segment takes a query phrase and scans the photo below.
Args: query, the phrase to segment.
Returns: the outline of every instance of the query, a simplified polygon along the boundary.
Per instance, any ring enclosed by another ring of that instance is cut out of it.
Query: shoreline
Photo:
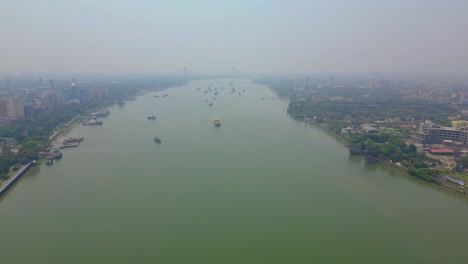
[[[408,168],[402,166],[385,160],[379,157],[379,163],[397,169],[402,172],[404,172],[407,176],[415,178],[429,184],[433,184],[442,188],[449,191],[454,192],[468,199],[468,190],[465,188],[460,188],[460,186],[441,180],[439,177],[435,178],[435,183],[428,182],[414,177],[408,173]],[[334,136],[338,140],[346,147],[349,142],[347,139],[336,133],[332,131],[326,126],[313,122],[309,122],[303,119],[297,118],[291,115],[286,111],[286,114],[292,118],[298,121],[304,122],[306,124],[314,124],[320,126],[321,129]],[[275,90],[268,86],[269,89],[274,93],[283,101],[287,103],[287,107],[288,109],[290,100],[285,97],[279,97]],[[364,156],[362,155],[355,155],[358,156]]]
[[[433,183],[422,180],[415,177],[414,177],[408,173],[408,168],[402,166],[394,163],[392,163],[384,159],[380,158],[379,159],[380,162],[375,165],[378,165],[379,163],[393,168],[397,169],[402,172],[403,172],[408,176],[432,185],[440,186],[442,188],[449,191],[454,192],[466,198],[468,198],[468,191],[464,188],[462,189],[458,186],[442,180],[439,177],[435,178],[436,182],[437,183]],[[325,131],[326,131],[331,134],[340,141],[346,143],[344,144],[349,143],[347,139],[338,134],[337,134],[326,127],[322,125],[318,125]],[[306,123],[310,123],[311,122],[306,122],[302,120],[298,120]],[[365,156],[363,155],[354,155],[357,156]]]
[[[31,166],[35,164],[35,162],[33,161],[25,165],[24,165],[19,169],[5,181],[0,185],[0,198],[1,198],[7,193],[10,188],[14,186],[17,181],[24,175]]]
[[[8,174],[9,178],[5,180],[0,183],[0,201],[5,196],[12,187],[16,185],[16,184],[24,174],[28,171],[30,167],[41,164],[34,160],[23,166],[16,171]],[[56,144],[58,138],[61,134],[65,134],[63,130],[55,133],[49,137],[49,146],[52,147]],[[77,118],[73,117],[70,121],[65,124],[64,125],[63,129],[67,129],[67,131],[73,128],[76,124]],[[37,160],[41,160],[44,158],[40,158]]]

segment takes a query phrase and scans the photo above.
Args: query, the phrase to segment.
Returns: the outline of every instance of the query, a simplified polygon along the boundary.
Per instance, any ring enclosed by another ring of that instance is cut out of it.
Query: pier
[[[21,168],[5,182],[0,187],[0,197],[7,192],[8,189],[13,186],[18,179],[29,169],[29,167],[33,165],[33,162],[30,162]]]

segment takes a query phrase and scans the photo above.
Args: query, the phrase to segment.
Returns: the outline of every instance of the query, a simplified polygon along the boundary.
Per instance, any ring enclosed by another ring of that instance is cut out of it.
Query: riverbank
[[[19,169],[5,181],[3,181],[0,185],[0,198],[16,183],[19,179],[35,162],[31,162],[23,166]]]
[[[423,180],[423,181],[434,184],[443,188],[460,194],[467,198],[468,198],[468,190],[463,186],[445,181],[439,176],[434,176],[434,182],[430,182]],[[374,163],[379,162],[391,167],[395,168],[405,173],[409,176],[419,178],[409,173],[408,168],[398,163],[393,162],[389,159],[380,157],[376,159],[373,159]],[[320,124],[320,127],[327,132],[332,135],[346,145],[351,143],[348,138],[344,137],[340,134],[336,133],[330,129],[326,125]],[[305,121],[303,122],[310,123]],[[362,156],[364,155],[359,155]],[[421,180],[423,179],[418,179]]]

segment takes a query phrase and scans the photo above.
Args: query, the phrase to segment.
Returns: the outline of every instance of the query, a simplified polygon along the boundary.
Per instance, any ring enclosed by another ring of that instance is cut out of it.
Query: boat
[[[62,157],[62,153],[61,153],[59,148],[54,148],[52,154],[53,154],[53,158],[56,159],[61,159]]]
[[[210,105],[208,106],[213,106],[213,102],[212,102],[208,104]]]
[[[159,95],[155,95],[152,97],[161,97]]]
[[[92,118],[90,119],[86,120],[88,121],[83,122],[83,125],[87,125],[91,126],[96,125],[102,125],[103,123],[103,121],[96,120],[96,118]]]
[[[153,114],[153,116],[148,116],[147,119],[150,120],[156,120],[156,118]]]
[[[65,144],[67,143],[80,142],[84,140],[84,137],[76,138],[70,137],[72,138],[70,138],[63,140],[64,145]]]
[[[159,143],[161,143],[161,139],[159,137],[155,137],[154,140],[154,142]]]
[[[221,122],[219,118],[214,118],[213,121],[213,125],[219,127],[221,126]]]
[[[169,94],[165,94],[161,97],[165,97],[169,96]]]
[[[53,164],[54,159],[50,157],[49,156],[46,160],[46,163],[44,164],[49,165]]]

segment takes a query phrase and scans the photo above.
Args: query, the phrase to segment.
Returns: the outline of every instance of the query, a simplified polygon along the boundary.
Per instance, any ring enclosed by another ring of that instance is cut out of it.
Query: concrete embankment
[[[6,193],[10,187],[12,187],[15,183],[33,164],[32,161],[21,168],[5,182],[4,182],[0,188],[0,197]]]

